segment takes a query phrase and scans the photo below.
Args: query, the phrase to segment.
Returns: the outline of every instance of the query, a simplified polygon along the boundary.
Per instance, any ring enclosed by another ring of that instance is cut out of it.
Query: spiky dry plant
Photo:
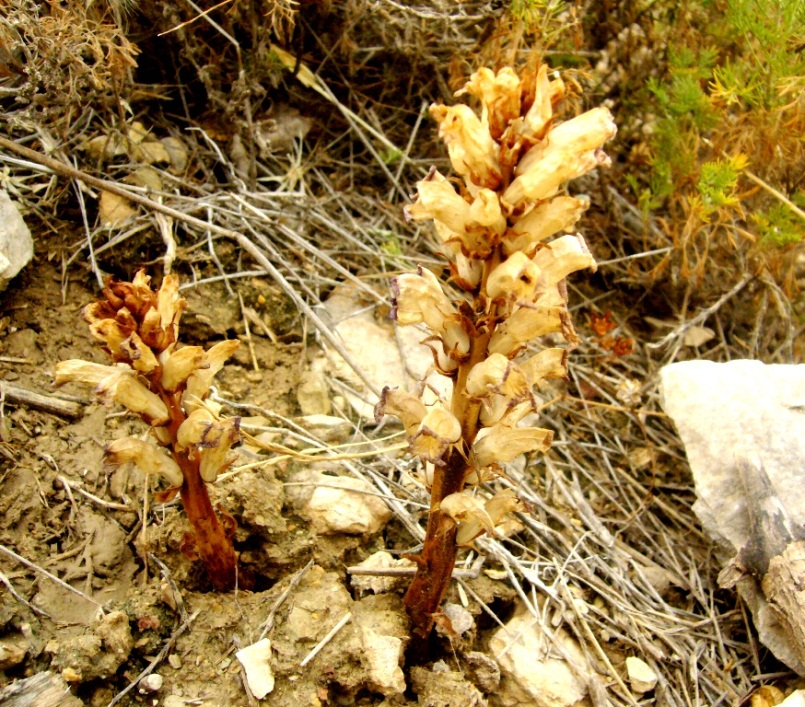
[[[205,351],[201,346],[178,347],[179,321],[187,301],[179,295],[179,281],[175,275],[166,275],[158,291],[153,290],[144,271],[139,271],[131,282],[108,281],[101,300],[87,306],[83,311],[93,336],[103,344],[114,365],[106,365],[80,360],[67,360],[56,365],[55,385],[75,382],[93,386],[100,401],[119,403],[141,417],[150,427],[152,442],[130,436],[119,439],[105,447],[106,464],[111,468],[132,461],[145,473],[161,477],[170,485],[159,496],[165,502],[179,493],[193,532],[185,537],[182,549],[187,556],[201,559],[213,587],[221,592],[233,589],[238,581],[237,562],[231,538],[235,527],[234,519],[222,512],[220,520],[213,508],[206,486],[231,463],[228,457],[232,444],[239,440],[239,418],[219,419],[216,404],[206,400],[214,377],[239,345],[238,340],[224,340]]]
[[[483,533],[493,535],[507,514],[521,507],[510,488],[484,500],[474,487],[502,473],[502,465],[524,453],[548,450],[553,432],[528,425],[527,416],[537,410],[532,388],[545,378],[565,378],[567,350],[578,342],[567,309],[566,275],[596,265],[580,235],[551,236],[571,230],[587,207],[587,200],[562,194],[562,184],[610,162],[601,148],[617,131],[608,109],[596,108],[563,123],[554,124],[554,109],[564,95],[564,83],[558,78],[551,80],[544,64],[536,73],[526,71],[521,79],[510,67],[496,73],[484,68],[475,73],[462,91],[480,99],[480,117],[468,105],[430,107],[459,179],[449,179],[434,170],[417,185],[418,199],[406,211],[411,220],[432,219],[454,288],[427,269],[401,275],[393,281],[394,315],[400,325],[424,324],[432,335],[425,340],[433,350],[435,371],[451,380],[451,394],[434,394],[434,386],[424,386],[420,397],[399,389],[385,389],[376,413],[398,415],[406,429],[413,452],[424,462],[431,498],[426,537],[405,602],[417,636],[427,640],[451,577],[458,546],[470,544]],[[522,355],[528,343],[549,334],[564,337],[569,348],[546,348],[532,355]]]

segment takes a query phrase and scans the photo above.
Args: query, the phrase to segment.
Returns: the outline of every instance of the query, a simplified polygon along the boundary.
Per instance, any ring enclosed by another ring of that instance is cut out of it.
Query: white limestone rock
[[[302,516],[308,519],[314,532],[325,535],[340,533],[359,535],[371,535],[380,531],[392,517],[392,512],[370,484],[354,477],[329,475],[317,470],[308,469],[300,472],[291,479],[292,485],[287,486],[286,494]]]
[[[754,535],[748,508],[764,501],[753,489],[763,487],[764,492],[784,509],[792,527],[802,527],[805,517],[805,365],[768,365],[754,360],[736,360],[731,362],[691,361],[672,364],[661,370],[661,394],[664,409],[672,418],[684,444],[694,480],[697,498],[693,508],[703,527],[720,550],[724,563],[736,556]],[[801,675],[805,674],[805,666],[797,655],[786,633],[773,617],[757,580],[746,575],[735,585],[752,612],[760,639],[777,657]]]
[[[543,631],[538,620],[523,606],[506,625],[495,632],[490,641],[490,651],[499,664],[502,678],[498,698],[505,707],[525,706],[542,707],[573,707],[587,704],[589,683],[595,679],[577,642],[562,629],[553,631],[553,637],[560,647]]]
[[[34,250],[32,236],[17,207],[5,190],[0,190],[0,292],[5,289],[9,281],[19,273],[32,259]]]
[[[629,681],[632,688],[636,693],[642,694],[653,690],[658,681],[658,677],[655,671],[643,660],[635,656],[630,656],[626,658],[626,668]]]
[[[265,638],[238,651],[235,656],[244,668],[249,689],[256,699],[263,699],[274,690],[275,680],[270,662],[272,657],[270,639]]]

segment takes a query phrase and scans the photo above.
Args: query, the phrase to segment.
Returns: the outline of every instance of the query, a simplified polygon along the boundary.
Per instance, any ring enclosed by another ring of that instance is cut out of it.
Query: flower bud
[[[412,452],[424,460],[439,464],[448,447],[459,442],[461,438],[461,425],[453,414],[441,407],[432,407],[425,415],[411,441]]]
[[[538,243],[561,231],[571,229],[575,224],[589,205],[590,200],[563,196],[559,196],[538,206],[517,221],[505,234],[502,242],[504,253],[510,255],[517,251],[522,251],[528,255],[532,255]]]
[[[190,375],[203,365],[205,353],[202,346],[187,346],[180,349],[164,352],[160,358],[164,360],[161,380],[163,388],[169,392],[174,392],[188,379]]]
[[[519,78],[513,69],[509,67],[505,67],[496,74],[488,68],[481,68],[472,75],[464,88],[456,92],[456,96],[468,93],[480,99],[482,104],[482,122],[489,123],[489,132],[494,139],[499,139],[505,130],[509,122],[519,117],[520,113],[521,87]]]
[[[179,277],[174,274],[169,274],[164,277],[157,295],[157,301],[156,308],[159,313],[161,329],[172,332],[171,340],[175,341],[177,337],[178,326],[181,315],[187,305],[186,300],[179,295]]]
[[[401,389],[385,387],[382,392],[380,399],[375,408],[375,417],[378,422],[385,414],[394,415],[400,419],[409,436],[416,434],[420,423],[427,413],[427,409],[418,397]]]
[[[458,104],[453,106],[433,105],[430,111],[432,116],[439,124],[439,134],[446,144],[452,165],[456,172],[475,185],[495,190],[501,184],[501,173],[498,159],[499,147],[490,134],[487,124],[483,123],[468,105]]]
[[[104,450],[105,461],[108,466],[117,466],[127,462],[134,462],[145,474],[155,474],[163,477],[171,487],[180,487],[183,482],[183,474],[177,463],[158,447],[145,441],[132,437],[123,437],[106,446]]]
[[[547,451],[551,444],[553,437],[553,431],[539,428],[513,428],[498,424],[492,427],[481,430],[472,446],[470,457],[472,465],[478,469],[497,463],[511,462],[521,454],[536,451]]]

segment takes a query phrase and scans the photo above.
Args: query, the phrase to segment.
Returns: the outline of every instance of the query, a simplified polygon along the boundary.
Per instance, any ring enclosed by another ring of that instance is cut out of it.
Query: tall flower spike
[[[616,133],[610,112],[601,107],[559,123],[556,110],[566,90],[561,79],[550,77],[547,65],[520,77],[511,69],[477,71],[457,95],[466,93],[480,100],[480,116],[467,105],[431,107],[455,173],[463,179],[463,185],[434,171],[417,184],[418,197],[405,213],[412,220],[433,219],[440,254],[448,261],[452,282],[463,291],[460,295],[428,270],[400,275],[392,283],[397,324],[425,324],[434,335],[424,341],[434,349],[437,371],[452,378],[451,399],[435,402],[400,391],[385,391],[376,413],[397,415],[402,421],[413,452],[425,462],[426,478],[431,495],[425,540],[405,602],[418,641],[427,639],[450,579],[458,546],[471,543],[483,533],[491,535],[509,512],[520,509],[515,493],[507,488],[485,502],[467,492],[466,486],[496,479],[502,465],[522,454],[547,451],[553,436],[550,430],[521,426],[536,406],[533,388],[549,378],[566,378],[567,349],[549,348],[522,360],[518,358],[526,346],[544,334],[564,337],[570,349],[579,341],[571,324],[564,278],[576,271],[596,266],[581,236],[572,233],[589,200],[562,194],[565,182],[609,162],[601,147]]]

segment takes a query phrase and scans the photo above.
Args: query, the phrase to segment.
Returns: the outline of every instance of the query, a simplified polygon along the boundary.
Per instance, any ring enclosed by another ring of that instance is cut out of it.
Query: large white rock
[[[433,363],[432,349],[420,343],[430,335],[425,328],[412,326],[399,327],[389,319],[376,316],[374,308],[367,306],[364,295],[355,288],[343,287],[335,291],[324,304],[335,333],[351,358],[379,390],[385,387],[399,387],[417,393],[423,377],[428,376],[428,387],[449,401],[452,380],[433,371],[428,373]],[[322,342],[330,364],[330,373],[348,384],[358,395],[345,392],[345,396],[353,410],[366,420],[373,420],[377,396],[368,390],[364,382],[338,353],[328,343]]]
[[[379,532],[391,518],[392,513],[385,502],[377,496],[378,491],[365,481],[352,477],[328,475],[316,470],[303,470],[294,476],[286,489],[287,496],[302,515],[309,520],[313,531],[319,534],[373,534]]]
[[[0,190],[0,292],[4,289],[12,278],[32,259],[34,250],[31,234],[18,209],[5,190]]]
[[[500,666],[502,680],[498,697],[506,707],[519,705],[537,707],[570,707],[587,704],[588,684],[593,677],[588,668],[586,659],[576,641],[561,629],[553,632],[553,640],[545,633],[538,620],[526,608],[521,608],[507,624],[495,632],[490,641],[490,651]]]
[[[705,530],[721,550],[725,561],[735,556],[758,532],[752,525],[750,508],[757,519],[759,506],[764,500],[758,491],[782,504],[793,526],[805,524],[805,365],[767,365],[759,361],[737,360],[725,363],[694,361],[671,364],[661,370],[661,393],[664,409],[672,418],[684,444],[693,475],[697,497],[693,508]],[[736,585],[752,611],[761,641],[780,659],[802,675],[805,668],[797,657],[785,633],[770,614],[759,585],[752,577],[746,577]]]

